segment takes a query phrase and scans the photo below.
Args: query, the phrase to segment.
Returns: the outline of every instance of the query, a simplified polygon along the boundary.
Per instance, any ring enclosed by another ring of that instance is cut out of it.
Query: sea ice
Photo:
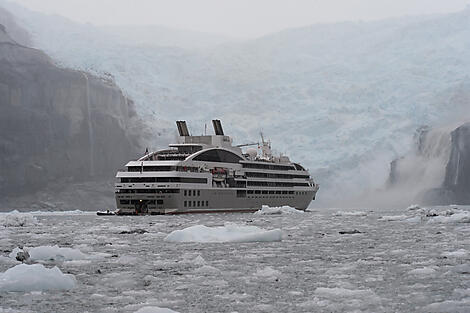
[[[194,272],[198,274],[207,275],[213,275],[220,274],[221,272],[220,270],[212,266],[206,265],[205,265],[196,269]]]
[[[186,228],[182,230],[177,230],[170,233],[165,239],[165,241],[172,242],[265,242],[282,241],[282,232],[280,229],[266,230],[253,226],[245,226],[227,223],[223,226],[215,227],[209,227],[202,225],[197,225]]]
[[[83,260],[88,258],[88,256],[77,249],[69,248],[61,248],[56,245],[54,246],[42,246],[31,248],[23,248],[30,254],[30,260],[35,261],[51,261],[49,260],[60,261]],[[24,249],[15,248],[9,255],[10,258],[16,258],[18,252],[22,252]]]
[[[263,204],[262,208],[254,213],[256,215],[267,215],[288,214],[293,214],[304,213],[304,211],[298,210],[289,206],[273,207],[268,206]]]
[[[162,308],[154,306],[155,307],[144,307],[135,312],[136,313],[179,313],[179,312],[166,308]]]
[[[367,214],[367,212],[361,211],[338,211],[334,213],[333,216],[366,216]]]
[[[22,291],[26,292],[31,291],[60,290],[68,290],[74,288],[76,285],[76,281],[74,276],[70,274],[63,274],[59,268],[55,267],[49,269],[40,264],[26,265],[28,264],[19,264],[14,267],[9,269],[3,273],[0,273],[0,291]]]
[[[2,225],[5,227],[18,227],[29,226],[37,224],[37,220],[32,214],[28,213],[20,213],[19,211],[15,210],[7,213],[0,213],[0,225]]]
[[[439,215],[432,218],[427,222],[430,223],[470,223],[470,212],[466,211],[458,211],[458,213],[455,213],[448,216],[443,216]]]
[[[408,218],[408,216],[404,215],[396,215],[394,216],[383,216],[378,219],[381,221],[400,221],[404,220]]]
[[[468,252],[468,251],[464,249],[460,249],[456,251],[443,252],[442,255],[442,256],[454,258],[463,258],[467,256]]]
[[[420,268],[414,269],[408,272],[408,274],[416,276],[427,276],[434,275],[436,272],[437,271],[432,268],[428,267],[422,267],[424,268]]]

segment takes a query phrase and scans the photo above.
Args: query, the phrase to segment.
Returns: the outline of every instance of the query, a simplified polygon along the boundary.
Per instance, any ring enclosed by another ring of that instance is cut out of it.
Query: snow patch
[[[20,291],[24,292],[35,291],[58,290],[68,290],[74,288],[76,285],[76,280],[74,276],[70,274],[63,274],[59,268],[55,267],[49,269],[40,264],[26,265],[28,264],[19,264],[14,267],[9,269],[3,273],[0,273],[0,291]]]
[[[32,214],[28,213],[20,213],[19,211],[15,210],[7,213],[0,213],[0,225],[2,225],[5,227],[23,227],[27,226],[36,225],[38,221],[37,220]]]
[[[263,204],[262,208],[254,213],[256,215],[270,215],[291,214],[300,214],[304,213],[304,211],[298,210],[289,206],[273,207],[268,206]]]
[[[197,225],[186,228],[182,230],[177,230],[170,233],[164,240],[168,242],[246,242],[273,242],[282,240],[282,232],[280,229],[266,230],[253,226],[245,226],[228,223],[224,226],[214,227],[209,227],[202,225]]]

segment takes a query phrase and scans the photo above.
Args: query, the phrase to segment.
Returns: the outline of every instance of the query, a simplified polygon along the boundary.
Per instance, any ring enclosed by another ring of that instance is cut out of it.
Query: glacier
[[[316,204],[341,204],[345,197],[356,196],[369,189],[381,187],[387,179],[390,161],[412,149],[413,133],[420,125],[431,125],[468,117],[470,90],[468,75],[470,67],[470,8],[452,14],[408,17],[371,22],[347,22],[335,24],[322,24],[287,30],[255,39],[242,41],[212,41],[204,47],[189,47],[181,42],[147,38],[142,42],[142,27],[135,30],[135,41],[129,28],[124,36],[111,35],[112,29],[76,23],[61,17],[39,14],[6,1],[0,1],[31,34],[33,45],[45,51],[60,65],[87,71],[113,79],[136,104],[139,115],[152,125],[155,135],[147,144],[155,149],[175,140],[173,120],[187,119],[192,133],[203,133],[205,122],[213,118],[222,118],[226,131],[239,143],[256,141],[260,129],[270,136],[278,152],[290,155],[293,160],[306,165],[322,187]]]

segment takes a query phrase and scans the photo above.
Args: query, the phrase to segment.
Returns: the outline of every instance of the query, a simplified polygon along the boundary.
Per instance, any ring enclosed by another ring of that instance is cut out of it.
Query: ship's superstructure
[[[136,161],[131,161],[126,164],[126,171],[119,171],[116,176],[117,180],[115,187],[118,214],[157,214],[229,211],[257,211],[262,205],[277,206],[287,205],[304,211],[315,197],[318,187],[310,176],[309,172],[297,163],[291,163],[287,156],[272,156],[271,143],[263,139],[257,144],[261,151],[260,156],[256,148],[248,148],[244,153],[240,147],[249,145],[233,146],[231,137],[224,135],[220,120],[212,120],[215,135],[191,136],[185,121],[177,121],[179,136],[178,144],[169,144],[169,148],[149,153]]]

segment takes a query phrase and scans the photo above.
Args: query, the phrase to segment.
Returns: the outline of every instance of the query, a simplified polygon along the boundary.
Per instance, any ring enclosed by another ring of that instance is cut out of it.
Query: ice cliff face
[[[9,36],[7,27],[0,25],[0,162],[2,166],[0,178],[0,195],[21,195],[46,186],[49,182],[66,181],[84,181],[92,179],[112,179],[116,170],[137,153],[139,139],[134,127],[135,112],[133,104],[114,83],[100,79],[85,72],[59,68],[53,64],[50,58],[41,51],[21,45]]]

